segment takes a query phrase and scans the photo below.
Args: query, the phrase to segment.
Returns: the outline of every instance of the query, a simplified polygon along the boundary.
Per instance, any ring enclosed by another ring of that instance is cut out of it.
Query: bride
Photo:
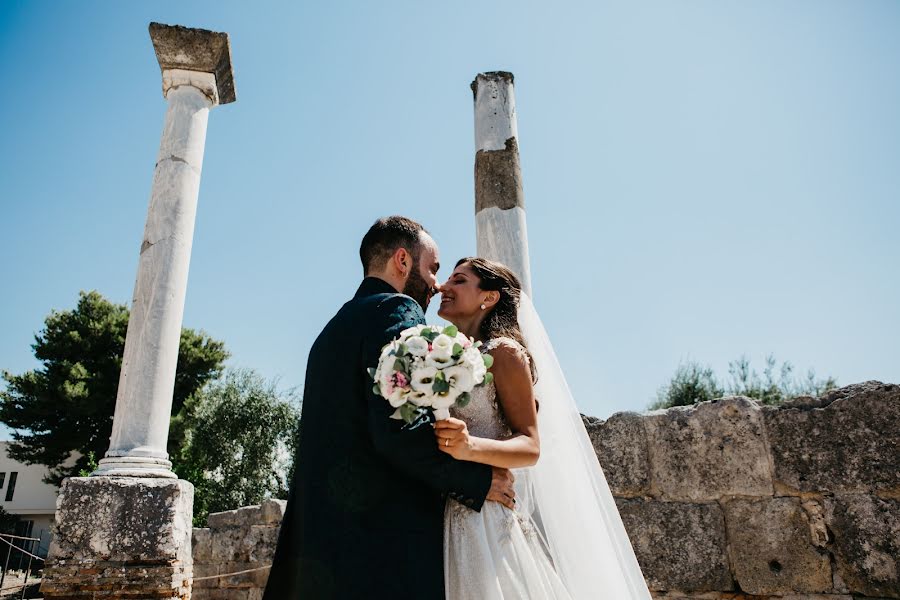
[[[442,297],[439,315],[457,326],[460,331],[482,342],[482,351],[492,354],[494,382],[476,389],[468,406],[451,410],[451,418],[435,423],[435,435],[439,449],[455,458],[516,470],[516,509],[512,511],[498,503],[489,502],[477,513],[449,498],[445,510],[444,561],[446,597],[451,600],[566,599],[650,600],[650,595],[602,471],[543,326],[516,276],[501,264],[479,258],[463,258],[441,289]]]

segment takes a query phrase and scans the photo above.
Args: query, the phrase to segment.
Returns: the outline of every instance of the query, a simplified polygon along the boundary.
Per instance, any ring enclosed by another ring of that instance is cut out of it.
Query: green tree
[[[292,463],[298,437],[300,398],[293,389],[283,392],[278,391],[275,382],[268,382],[251,370],[228,370],[224,379],[212,382],[188,400],[184,411],[176,420],[175,426],[183,432],[185,443],[178,454],[173,456],[174,468],[178,476],[195,484],[194,520],[195,526],[205,526],[207,514],[259,503],[267,497],[286,498],[293,469]]]
[[[680,363],[671,380],[657,391],[657,401],[650,405],[650,409],[667,408],[677,406],[686,406],[721,397],[723,392],[711,368],[707,366],[702,366],[694,362]]]
[[[44,329],[36,335],[32,349],[41,366],[20,375],[2,372],[7,390],[0,392],[0,421],[14,430],[8,450],[10,458],[26,463],[47,465],[49,472],[45,482],[58,485],[63,478],[76,475],[90,467],[90,461],[103,456],[108,448],[129,314],[126,306],[109,302],[96,291],[81,292],[75,310],[53,311],[45,320]],[[181,333],[172,411],[175,416],[182,410],[186,399],[210,380],[219,376],[228,354],[223,343],[190,329],[183,329]],[[177,451],[183,440],[177,434],[169,439],[169,453]],[[80,455],[71,467],[63,466],[74,451]]]
[[[832,377],[818,379],[811,368],[804,379],[796,379],[793,365],[786,361],[779,366],[773,355],[768,355],[761,374],[751,367],[749,359],[744,356],[729,363],[729,382],[723,388],[710,367],[691,362],[680,364],[671,380],[658,391],[657,400],[650,405],[651,409],[690,405],[728,395],[739,395],[754,398],[763,404],[776,405],[799,396],[818,396],[837,386],[837,380]]]
[[[740,395],[756,398],[761,404],[776,405],[799,396],[817,396],[837,386],[836,379],[830,376],[824,379],[817,379],[814,370],[810,369],[804,379],[795,379],[793,365],[785,360],[779,368],[774,355],[767,355],[762,375],[750,367],[749,359],[744,356],[729,363],[730,384],[727,392],[732,395]]]

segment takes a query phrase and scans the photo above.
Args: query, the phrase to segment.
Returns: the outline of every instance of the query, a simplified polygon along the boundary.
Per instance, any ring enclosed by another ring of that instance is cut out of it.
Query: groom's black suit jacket
[[[367,368],[376,366],[382,347],[406,328],[425,322],[421,306],[380,279],[366,278],[353,298],[332,318],[313,344],[308,360],[294,476],[271,571],[263,600],[297,600],[382,598],[427,600],[444,598],[442,537],[444,493],[479,511],[491,484],[491,468],[485,465],[456,461],[437,450],[432,427],[424,426],[412,431],[401,431],[402,422],[388,418],[394,412],[386,400],[374,394]]]

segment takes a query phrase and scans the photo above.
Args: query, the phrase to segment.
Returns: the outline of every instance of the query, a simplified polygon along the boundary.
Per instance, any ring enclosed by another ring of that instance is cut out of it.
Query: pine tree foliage
[[[6,389],[0,392],[0,421],[14,430],[8,449],[10,458],[29,464],[42,464],[49,468],[47,483],[58,485],[65,477],[77,475],[90,467],[91,457],[103,457],[109,445],[129,313],[127,306],[111,303],[96,291],[81,292],[75,310],[51,311],[31,348],[40,364],[38,368],[18,375],[3,371]],[[181,411],[186,400],[207,382],[219,376],[228,354],[222,342],[190,329],[183,329],[181,334],[172,410],[175,416]],[[170,436],[169,453],[180,447],[182,440],[177,436]],[[71,456],[77,457],[73,465],[65,465]]]

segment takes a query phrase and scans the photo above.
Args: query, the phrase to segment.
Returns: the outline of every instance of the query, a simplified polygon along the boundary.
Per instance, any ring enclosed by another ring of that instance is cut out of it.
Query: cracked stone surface
[[[637,499],[617,500],[618,508],[646,580],[651,590],[733,590],[733,583],[727,562],[725,524],[721,509],[716,503],[702,504],[645,501]]]
[[[826,491],[839,493],[873,490],[892,492],[900,496],[900,468],[897,463],[900,452],[900,386],[870,381],[841,388],[816,399],[806,398],[778,408],[764,408],[764,415],[774,463],[776,484],[788,491],[809,492]]]
[[[853,593],[863,594],[870,597],[900,598],[900,500],[881,498],[868,494],[842,494],[825,500],[826,518],[829,527],[834,534],[834,553],[841,578]]]
[[[181,599],[190,597],[193,486],[184,480],[149,478],[88,477],[64,479],[57,502],[56,520],[41,589],[45,598],[63,599],[78,597],[131,598],[142,597]]]
[[[815,544],[811,537],[810,519],[802,507],[800,498],[763,498],[759,499],[737,499],[724,502],[724,511],[729,543],[729,553],[736,580],[742,590],[751,594],[818,593],[830,591],[832,587],[832,575],[829,556]]]
[[[286,504],[284,500],[268,499],[261,504],[208,515],[207,528],[194,528],[193,536],[194,574],[199,577],[259,568],[245,575],[199,581],[194,585],[193,600],[245,600],[249,598],[261,598],[268,576],[268,569],[258,569],[271,564],[277,543],[278,535]]]
[[[707,501],[730,495],[765,496],[774,493],[763,421],[759,405],[751,399],[743,397],[729,397],[688,407],[679,407],[651,413],[644,418],[648,433],[652,489],[651,495],[664,499],[683,501]]]
[[[632,412],[623,412],[612,415],[606,422],[593,419],[586,420],[586,428],[612,493],[618,497],[633,497],[647,494],[650,489],[650,470],[646,431],[643,416]]]
[[[125,474],[129,468],[151,468],[151,464],[127,465],[113,458],[126,457],[133,459],[147,457],[155,460],[156,475],[164,477],[168,467],[166,450],[177,359],[203,159],[210,101],[207,96],[195,88],[184,86],[170,90],[142,242],[119,384],[109,452],[100,463],[100,472],[113,475]]]

